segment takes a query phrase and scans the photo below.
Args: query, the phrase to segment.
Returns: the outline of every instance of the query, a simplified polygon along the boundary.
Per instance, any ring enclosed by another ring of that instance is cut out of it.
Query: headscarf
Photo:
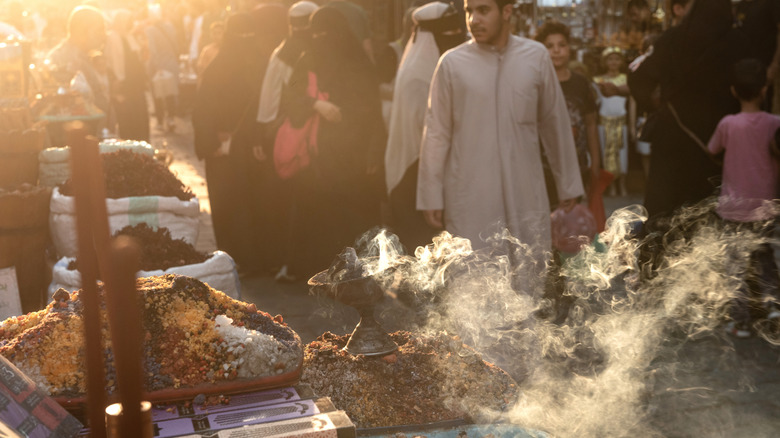
[[[460,29],[458,21],[449,17],[459,18],[451,4],[436,1],[415,9],[412,14],[414,29],[413,35],[408,41],[397,73],[394,91],[387,148],[385,154],[386,176],[386,184],[388,194],[399,184],[407,170],[418,158],[429,88],[438,60],[442,53],[452,47],[441,47],[436,39],[436,35],[448,30]],[[460,42],[465,41],[465,34],[459,33]]]
[[[247,13],[236,13],[228,17],[225,28],[225,32],[219,53],[213,62],[213,64],[235,67],[245,63],[254,56],[257,50],[257,44],[258,38],[255,23],[252,17]]]
[[[679,42],[679,56],[693,60],[702,54],[706,49],[715,45],[721,38],[732,30],[733,24],[733,17],[730,0],[694,0],[693,6],[680,25],[670,31],[675,33]]]
[[[351,76],[359,75],[373,75],[373,68],[371,62],[360,43],[350,29],[346,18],[335,8],[320,8],[312,15],[310,28],[313,38],[311,46],[315,70],[324,76],[326,80],[339,76],[346,79]]]
[[[465,34],[462,32],[452,33],[461,29],[462,25],[461,18],[455,9],[451,4],[440,2],[434,2],[416,9],[413,13],[412,17],[415,27],[414,38],[419,30],[429,31],[433,36],[441,54],[465,41]],[[429,5],[434,5],[434,8],[428,8]]]
[[[287,10],[284,6],[277,4],[260,4],[250,14],[254,20],[257,31],[258,39],[259,51],[258,55],[264,60],[266,64],[273,50],[283,41],[287,34]]]
[[[288,11],[288,17],[290,26],[298,29],[291,29],[290,35],[284,41],[278,49],[277,55],[280,60],[289,66],[293,66],[308,47],[311,41],[311,32],[308,28],[311,14],[318,9],[318,4],[308,1],[300,1],[293,4]],[[305,27],[307,29],[300,29]]]

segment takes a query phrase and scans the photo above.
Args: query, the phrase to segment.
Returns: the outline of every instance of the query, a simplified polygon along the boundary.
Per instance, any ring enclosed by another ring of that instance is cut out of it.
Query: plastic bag
[[[551,226],[553,247],[562,252],[572,254],[579,252],[581,246],[590,244],[597,232],[597,227],[595,218],[588,208],[583,204],[578,204],[568,213],[560,207],[551,213]]]

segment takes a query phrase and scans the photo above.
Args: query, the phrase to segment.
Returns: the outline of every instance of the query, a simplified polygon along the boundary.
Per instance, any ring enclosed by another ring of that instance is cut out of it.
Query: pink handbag
[[[317,137],[320,118],[319,114],[315,112],[300,128],[293,127],[288,116],[278,129],[275,139],[273,151],[274,159],[274,166],[277,174],[282,180],[291,178],[305,168],[310,165],[312,155],[317,155]],[[328,95],[319,91],[317,85],[317,76],[312,72],[308,72],[307,95],[318,100],[328,100]]]

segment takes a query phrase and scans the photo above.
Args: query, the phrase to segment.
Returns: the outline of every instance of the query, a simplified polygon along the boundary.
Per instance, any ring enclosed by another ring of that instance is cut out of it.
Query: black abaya
[[[738,101],[730,94],[729,73],[734,63],[747,54],[747,41],[738,30],[733,29],[729,0],[710,0],[706,2],[695,2],[693,8],[682,24],[665,32],[654,45],[652,54],[628,78],[630,91],[640,105],[652,107],[652,93],[660,84],[662,104],[658,112],[658,119],[650,135],[653,148],[644,204],[651,219],[671,215],[682,206],[696,203],[715,193],[721,168],[675,120],[669,105],[676,111],[682,124],[706,145],[722,116],[739,111]]]

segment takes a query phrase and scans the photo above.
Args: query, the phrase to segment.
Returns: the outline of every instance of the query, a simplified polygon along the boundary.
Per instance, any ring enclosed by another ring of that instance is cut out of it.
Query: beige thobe
[[[541,43],[511,35],[503,52],[471,41],[450,51],[440,59],[431,86],[420,158],[417,200],[417,210],[444,210],[446,229],[453,234],[470,239],[475,249],[484,246],[484,241],[497,225],[505,227],[522,242],[548,252],[551,246],[549,205],[542,166],[539,144],[541,140],[557,184],[559,199],[564,200],[584,195],[566,103],[547,50]]]

